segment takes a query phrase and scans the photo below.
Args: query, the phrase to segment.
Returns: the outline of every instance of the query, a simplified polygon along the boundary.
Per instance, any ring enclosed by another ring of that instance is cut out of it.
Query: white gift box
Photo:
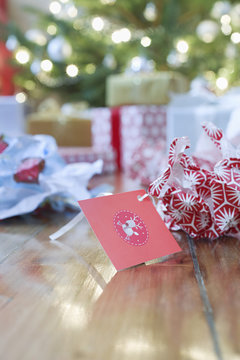
[[[24,104],[21,104],[17,102],[15,96],[0,96],[0,135],[2,134],[15,137],[22,135],[25,133],[25,123],[24,108]]]
[[[177,137],[188,136],[191,143],[191,152],[193,151],[202,131],[201,124],[206,121],[210,121],[223,130],[226,131],[228,124],[233,112],[240,105],[240,92],[237,90],[233,90],[223,96],[218,98],[208,91],[202,89],[201,91],[197,93],[192,91],[183,95],[176,95],[172,100],[167,109],[167,146],[169,147],[173,139]]]

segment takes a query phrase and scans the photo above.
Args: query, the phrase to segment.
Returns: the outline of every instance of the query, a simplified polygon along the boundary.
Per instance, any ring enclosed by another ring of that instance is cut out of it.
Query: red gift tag
[[[79,201],[79,204],[93,230],[98,238],[114,266],[119,270],[177,252],[181,251],[181,249],[168,229],[153,205],[149,197],[140,202],[138,198],[146,194],[144,190],[139,190],[113,195]]]

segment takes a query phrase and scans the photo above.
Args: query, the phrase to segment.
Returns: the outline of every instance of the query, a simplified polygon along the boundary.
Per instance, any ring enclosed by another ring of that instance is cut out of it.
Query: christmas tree
[[[95,106],[105,105],[105,79],[111,74],[127,71],[176,70],[185,74],[191,79],[199,75],[204,76],[215,91],[224,91],[231,85],[238,85],[240,64],[238,60],[239,56],[240,30],[240,3],[233,0],[231,2],[194,0],[190,2],[186,0],[154,0],[150,1],[144,0],[53,0],[49,5],[49,14],[43,13],[33,9],[27,9],[36,14],[36,26],[23,34],[12,23],[9,27],[10,36],[7,41],[7,46],[13,53],[16,62],[21,65],[21,71],[15,76],[15,83],[33,98],[39,99],[50,93],[56,92],[66,101],[84,100]]]

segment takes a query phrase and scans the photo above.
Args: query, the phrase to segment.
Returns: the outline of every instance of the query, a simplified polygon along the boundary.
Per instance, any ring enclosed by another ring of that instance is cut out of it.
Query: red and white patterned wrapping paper
[[[92,142],[93,148],[97,150],[98,151],[106,151],[112,149],[111,136],[111,112],[110,108],[96,108],[91,110],[92,122]]]
[[[131,178],[138,181],[142,185],[146,186],[154,180],[158,176],[159,172],[163,172],[166,167],[167,163],[167,157],[165,147],[165,141],[158,141],[154,144],[150,144],[145,140],[141,145],[137,147],[133,153],[132,158],[132,166],[127,169],[127,175]]]
[[[191,237],[198,238],[207,238],[214,239],[225,234],[230,235],[240,231],[240,162],[239,149],[234,148],[224,136],[222,131],[211,123],[206,123],[202,125],[205,132],[222,155],[222,159],[215,164],[200,158],[187,156],[184,152],[190,145],[189,139],[185,137],[174,139],[170,147],[168,166],[164,173],[151,184],[148,191],[150,195],[158,199],[157,208],[166,223],[171,230],[177,230],[181,229],[187,232]]]
[[[128,171],[133,164],[133,153],[147,140],[148,144],[162,143],[163,148],[165,146],[166,138],[166,106],[154,106],[156,105],[149,106],[141,105],[139,106],[123,106],[119,109],[120,113],[120,130],[119,135],[121,138],[121,150],[120,148],[121,156],[121,167],[124,171]],[[93,123],[92,126],[92,135],[93,147],[99,151],[106,151],[112,148],[112,133],[111,112],[111,108],[98,108],[92,110]]]
[[[116,155],[112,148],[108,151],[98,151],[94,149],[91,147],[59,147],[59,152],[60,154],[66,162],[67,163],[72,163],[85,162],[92,163],[99,159],[103,159],[103,168],[102,172],[105,173],[111,173],[116,171]]]

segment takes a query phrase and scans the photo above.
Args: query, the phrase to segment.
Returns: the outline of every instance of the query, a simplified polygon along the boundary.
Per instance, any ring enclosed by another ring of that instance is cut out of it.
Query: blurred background
[[[240,1],[164,0],[45,0],[37,2],[33,0],[0,0],[0,96],[0,118],[3,133],[19,134],[26,131],[32,134],[47,133],[54,136],[60,146],[94,147],[98,151],[112,143],[113,108],[121,106],[118,116],[123,120],[123,114],[137,111],[133,118],[140,118],[147,123],[141,127],[141,139],[145,133],[144,141],[138,142],[138,147],[146,142],[163,148],[170,143],[174,136],[188,135],[194,143],[199,132],[201,120],[211,120],[226,129],[226,125],[239,102],[238,92],[240,63]],[[155,130],[155,137],[162,140],[160,145],[150,139]],[[131,120],[126,120],[136,136],[136,127]],[[161,113],[160,120],[150,119],[154,112]],[[129,152],[122,150],[122,158],[129,156]],[[96,117],[101,119],[100,126],[95,122]],[[109,143],[100,140],[104,135]],[[236,95],[225,97],[229,92]],[[226,108],[229,103],[233,104],[230,109]],[[136,106],[127,109],[126,106]],[[225,99],[223,103],[218,99]]]
[[[143,0],[58,0],[54,1],[44,0],[38,2],[31,0],[1,0],[2,40],[12,55],[12,65],[16,72],[14,78],[15,89],[20,89],[28,96],[34,99],[40,99],[50,92],[56,92],[65,98],[88,101],[90,105],[99,106],[105,105],[105,80],[110,74],[130,71],[177,70],[186,75],[190,80],[199,75],[203,76],[209,83],[210,88],[218,93],[238,84],[240,29],[240,3],[233,1],[172,0],[168,1],[160,0],[151,1]]]

